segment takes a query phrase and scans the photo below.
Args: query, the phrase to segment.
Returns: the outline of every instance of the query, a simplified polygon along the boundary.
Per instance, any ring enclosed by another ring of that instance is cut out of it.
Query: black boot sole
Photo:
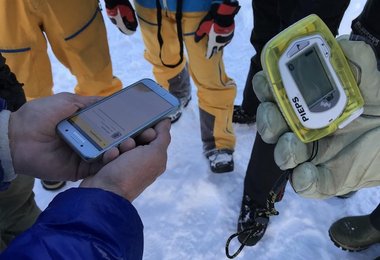
[[[368,247],[369,249],[369,246],[363,247],[352,247],[345,245],[339,244],[341,243],[336,242],[330,233],[329,231],[329,236],[331,240],[334,244],[337,247],[345,251],[354,252],[359,252],[367,249]]]
[[[231,164],[227,164],[223,166],[217,167],[210,167],[212,172],[215,173],[223,173],[230,172],[234,170],[234,165],[233,163]]]
[[[66,185],[66,182],[64,181],[60,181],[49,183],[42,181],[41,180],[41,184],[44,189],[49,191],[53,191],[58,190],[62,188]]]

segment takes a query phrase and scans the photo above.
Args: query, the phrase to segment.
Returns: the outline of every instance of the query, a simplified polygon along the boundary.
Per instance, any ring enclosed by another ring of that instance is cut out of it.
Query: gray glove
[[[326,198],[331,196],[342,195],[361,188],[380,185],[380,73],[377,69],[377,61],[372,47],[364,42],[360,41],[351,41],[346,37],[340,37],[338,40],[353,70],[365,102],[363,115],[344,128],[337,131],[333,134],[316,142],[306,144],[301,142],[289,128],[274,100],[269,84],[263,72],[257,73],[253,79],[253,88],[261,103],[257,112],[257,130],[265,142],[276,144],[274,157],[277,165],[283,170],[293,169],[290,181],[295,191],[302,196],[312,198]]]

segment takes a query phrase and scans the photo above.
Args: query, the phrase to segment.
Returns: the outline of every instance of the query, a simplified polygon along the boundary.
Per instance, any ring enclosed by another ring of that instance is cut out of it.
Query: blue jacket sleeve
[[[16,238],[4,252],[0,255],[0,259],[142,259],[143,251],[143,225],[137,212],[130,202],[117,195],[100,189],[82,188],[73,188],[57,195],[31,228]]]

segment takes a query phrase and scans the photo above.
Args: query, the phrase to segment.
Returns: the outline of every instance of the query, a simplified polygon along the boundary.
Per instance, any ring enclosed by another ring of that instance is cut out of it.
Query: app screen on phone
[[[124,137],[126,134],[139,128],[146,122],[167,111],[172,108],[171,104],[143,84],[138,84],[93,107],[77,115],[70,118],[69,120],[80,132],[88,137],[99,148],[104,148]]]

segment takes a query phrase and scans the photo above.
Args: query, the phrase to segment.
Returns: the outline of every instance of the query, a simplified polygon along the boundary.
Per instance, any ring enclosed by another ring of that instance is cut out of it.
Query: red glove
[[[137,22],[135,12],[132,6],[128,0],[105,0],[107,14],[110,19],[112,23],[116,25],[122,33],[129,35],[133,34],[136,30],[137,26]]]
[[[214,3],[211,5],[211,9],[201,22],[198,27],[195,34],[195,42],[199,42],[205,35],[208,35],[208,39],[206,56],[209,60],[213,54],[223,49],[232,39],[234,32],[235,25],[234,22],[234,16],[239,12],[240,7],[237,1],[233,2],[227,0],[222,3]]]

